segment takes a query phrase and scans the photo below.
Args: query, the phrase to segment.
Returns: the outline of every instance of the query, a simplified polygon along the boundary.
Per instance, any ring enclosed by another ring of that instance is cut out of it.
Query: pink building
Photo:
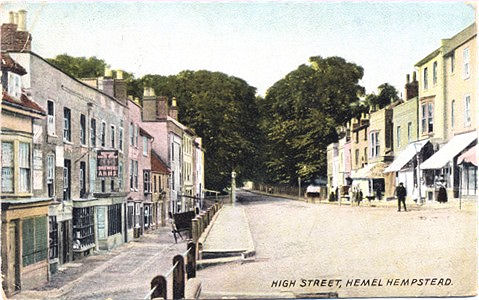
[[[129,150],[129,159],[127,168],[128,172],[128,186],[129,192],[127,198],[126,220],[127,228],[127,239],[130,240],[143,234],[144,230],[150,228],[152,222],[152,218],[151,177],[151,153],[153,137],[141,126],[142,109],[138,100],[134,101],[130,99],[128,102],[129,114],[128,126]]]

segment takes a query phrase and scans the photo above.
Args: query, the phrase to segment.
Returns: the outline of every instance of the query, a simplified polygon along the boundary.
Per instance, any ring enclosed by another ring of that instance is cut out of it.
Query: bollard
[[[186,273],[187,279],[194,278],[196,277],[196,243],[190,241],[187,245],[187,249],[191,249],[188,252],[187,256]]]
[[[182,255],[176,255],[173,259],[173,265],[178,264],[174,269],[173,272],[173,299],[182,299],[184,298],[185,286],[185,270],[184,259]]]
[[[195,243],[198,241],[200,235],[199,232],[199,225],[198,220],[199,219],[196,218],[192,219],[192,238]]]
[[[166,279],[165,277],[160,275],[153,278],[150,286],[152,290],[155,286],[156,288],[151,295],[151,299],[158,298],[168,299],[167,298],[167,284]]]

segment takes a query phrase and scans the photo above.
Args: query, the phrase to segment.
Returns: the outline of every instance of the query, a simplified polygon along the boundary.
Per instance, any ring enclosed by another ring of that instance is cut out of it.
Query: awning
[[[464,163],[470,163],[476,166],[478,166],[476,152],[477,154],[477,145],[475,145],[464,153],[458,157],[457,163],[459,164]]]
[[[384,177],[383,173],[386,166],[386,164],[382,162],[378,162],[380,163],[372,163],[368,164],[362,168],[352,172],[351,178],[354,179],[367,179],[378,178],[382,178]]]
[[[396,172],[402,169],[416,154],[420,152],[422,148],[426,145],[429,140],[424,140],[411,143],[402,151],[399,154],[394,160],[389,167],[384,170],[384,173],[395,172]]]
[[[477,131],[471,132],[454,136],[446,145],[441,148],[428,159],[420,165],[420,169],[438,169],[442,168],[457,155],[473,142],[477,139]]]

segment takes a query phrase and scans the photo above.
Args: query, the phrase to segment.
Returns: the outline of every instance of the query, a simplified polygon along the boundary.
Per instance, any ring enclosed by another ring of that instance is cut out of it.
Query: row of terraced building
[[[166,225],[170,214],[201,208],[204,195],[204,151],[201,138],[194,131],[178,121],[178,109],[175,99],[157,96],[152,88],[145,87],[142,100],[127,95],[127,85],[121,70],[114,71],[106,69],[103,77],[78,79],[65,73],[31,50],[32,36],[26,30],[26,11],[10,12],[10,22],[1,25],[1,72],[2,92],[1,115],[1,206],[2,210],[1,245],[3,288],[7,295],[44,284],[61,265],[99,250],[108,250],[139,237],[147,230]]]

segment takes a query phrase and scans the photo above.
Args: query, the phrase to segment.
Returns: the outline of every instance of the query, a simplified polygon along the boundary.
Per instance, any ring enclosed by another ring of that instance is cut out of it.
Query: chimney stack
[[[114,80],[114,97],[121,101],[123,104],[127,105],[127,84],[125,80],[123,78],[123,71],[121,70],[116,70],[116,75]]]
[[[416,72],[413,72],[412,75],[412,80],[410,83],[408,79],[407,82],[405,85],[404,100],[406,101],[415,97],[418,96],[418,83],[416,79]],[[408,73],[408,77],[409,79],[409,75]]]
[[[412,81],[414,82],[417,81],[416,78],[416,73],[414,70],[413,74],[412,79],[413,77]]]
[[[9,23],[5,23],[1,25],[0,33],[1,51],[11,51],[15,52],[26,51],[31,51],[31,42],[32,38],[30,34],[26,31],[26,10],[21,10],[18,12],[9,11]]]
[[[178,110],[176,98],[177,97],[173,97],[172,100],[172,105],[169,110],[169,116],[174,119],[177,120],[178,120]]]
[[[168,105],[168,101],[167,97],[163,96],[159,96],[157,100],[157,118],[162,119],[166,119],[166,118],[168,115],[169,110]]]
[[[151,96],[155,97],[156,95],[154,89],[155,88],[150,87],[150,96]]]
[[[143,95],[144,97],[148,97],[151,96],[150,93],[150,88],[145,86],[143,89]]]
[[[17,30],[20,31],[26,31],[26,11],[24,10],[20,10],[18,13],[18,26]]]

